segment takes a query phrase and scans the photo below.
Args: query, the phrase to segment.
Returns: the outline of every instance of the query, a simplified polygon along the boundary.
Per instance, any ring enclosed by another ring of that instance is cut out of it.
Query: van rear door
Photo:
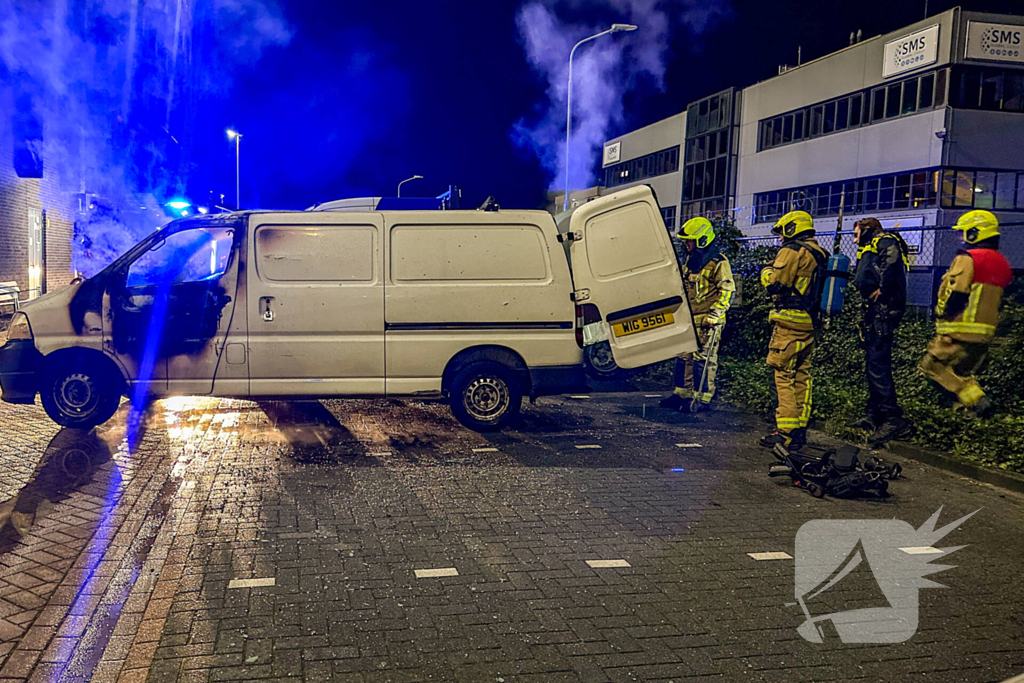
[[[669,359],[681,353],[697,351],[698,344],[675,253],[652,191],[648,186],[637,186],[589,202],[574,210],[569,223],[570,255],[576,304],[595,304],[601,313],[601,321],[586,326],[583,341],[587,345],[608,340],[616,365],[623,368],[634,368]]]

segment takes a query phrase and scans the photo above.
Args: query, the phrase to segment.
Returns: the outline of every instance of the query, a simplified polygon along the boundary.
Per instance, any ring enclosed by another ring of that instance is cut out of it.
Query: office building
[[[1024,221],[1024,16],[981,14],[954,9],[883,35],[856,42],[834,53],[795,67],[781,67],[777,76],[739,90],[729,89],[690,104],[685,112],[606,142],[601,172],[607,189],[638,181],[654,185],[666,213],[686,217],[730,212],[747,235],[768,235],[772,224],[789,209],[804,209],[833,231],[842,205],[847,230],[858,217],[875,215],[888,225],[915,227],[951,225],[966,209],[990,208],[1007,224]],[[674,166],[646,161],[681,147],[684,153]]]

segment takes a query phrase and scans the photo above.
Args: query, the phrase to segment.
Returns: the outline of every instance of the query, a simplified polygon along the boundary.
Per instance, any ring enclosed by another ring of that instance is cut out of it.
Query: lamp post
[[[401,194],[401,188],[404,183],[415,180],[423,179],[423,176],[419,175],[415,175],[402,181],[398,184],[397,191],[397,197],[400,198]]]
[[[568,67],[567,108],[566,141],[566,148],[565,161],[566,169],[565,192],[563,211],[567,211],[569,202],[570,152],[571,128],[571,118],[572,114],[571,101],[572,75],[572,62],[575,50],[585,43],[613,33],[626,32],[637,30],[638,25],[615,23],[609,29],[586,38],[575,44],[570,53]]]
[[[240,139],[243,135],[232,129],[227,129],[228,138],[235,140],[236,154],[236,210],[240,210]]]

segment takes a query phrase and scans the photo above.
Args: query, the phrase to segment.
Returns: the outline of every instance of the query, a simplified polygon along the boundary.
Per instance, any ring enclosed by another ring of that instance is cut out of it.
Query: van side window
[[[545,281],[551,277],[544,237],[540,229],[532,225],[486,225],[426,226],[396,225],[391,231],[391,278],[395,282],[440,281]]]
[[[128,268],[126,287],[141,287],[162,284],[173,284],[216,280],[225,273],[229,263],[233,239],[233,230],[229,228],[209,228],[184,230],[173,234],[158,242]]]
[[[373,225],[262,225],[255,232],[255,246],[257,273],[262,280],[276,282],[371,282],[375,279],[374,266],[374,255],[377,230]]]

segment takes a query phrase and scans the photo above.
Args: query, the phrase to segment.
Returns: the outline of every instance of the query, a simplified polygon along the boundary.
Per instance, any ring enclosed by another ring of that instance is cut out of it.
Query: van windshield
[[[207,281],[219,278],[227,269],[233,241],[234,229],[225,227],[211,227],[182,230],[158,240],[129,267],[126,286],[130,287]]]

